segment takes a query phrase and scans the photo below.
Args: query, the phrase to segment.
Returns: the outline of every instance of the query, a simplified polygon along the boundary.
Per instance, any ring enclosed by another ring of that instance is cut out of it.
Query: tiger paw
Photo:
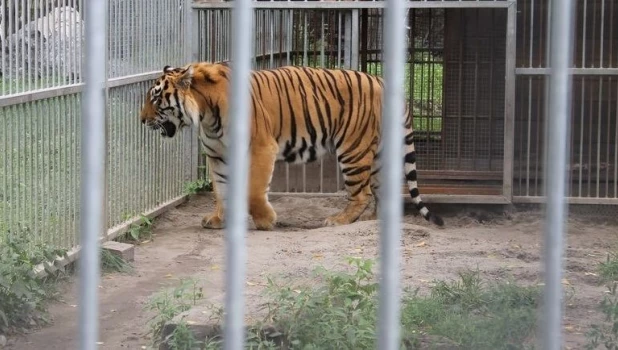
[[[212,215],[206,215],[202,220],[201,224],[203,228],[212,229],[222,229],[224,226],[223,221],[219,216],[215,214],[210,214]]]
[[[343,225],[351,223],[351,220],[350,220],[345,216],[341,214],[337,214],[329,217],[325,219],[324,224],[326,226],[336,226]]]

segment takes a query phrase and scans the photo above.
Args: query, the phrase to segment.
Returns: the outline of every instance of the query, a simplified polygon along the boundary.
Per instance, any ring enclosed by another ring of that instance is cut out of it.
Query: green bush
[[[0,333],[9,333],[25,329],[36,324],[45,323],[46,319],[46,303],[52,296],[55,291],[52,284],[59,272],[52,272],[47,262],[53,262],[59,257],[66,257],[66,250],[51,248],[41,243],[33,243],[29,240],[31,236],[27,229],[17,233],[0,233]],[[48,274],[43,278],[37,278],[34,272],[35,267],[43,262]]]

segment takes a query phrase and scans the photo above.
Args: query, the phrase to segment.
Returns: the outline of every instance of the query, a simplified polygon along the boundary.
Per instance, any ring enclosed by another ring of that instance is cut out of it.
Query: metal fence
[[[547,110],[546,89],[549,42],[549,0],[520,0],[516,4],[502,1],[492,4],[482,1],[466,5],[461,2],[413,2],[407,13],[407,49],[405,92],[414,115],[420,180],[429,201],[477,203],[543,202],[544,180],[543,156]],[[618,7],[614,1],[594,0],[577,0],[572,73],[577,75],[574,84],[571,144],[569,201],[573,203],[602,204],[618,204],[618,164],[617,153],[618,38],[616,34]],[[381,75],[383,40],[383,4],[375,1],[306,3],[264,2],[256,2],[255,19],[254,68],[265,68],[291,64],[331,67],[349,67]],[[334,194],[343,189],[343,183],[334,155],[314,164],[299,165],[277,164],[272,189],[277,193],[300,195]],[[194,59],[216,60],[229,58],[229,44],[219,38],[229,29],[231,3],[215,1],[194,1],[195,23],[199,45],[194,52]],[[517,7],[510,15],[509,4]]]
[[[540,0],[466,1],[256,2],[250,35],[254,55],[233,32],[250,13],[248,0],[229,2],[190,2],[183,0],[112,0],[107,3],[106,43],[90,48],[104,48],[105,66],[105,111],[93,111],[93,115],[106,115],[104,128],[89,131],[105,135],[106,191],[104,214],[107,237],[116,235],[141,213],[154,213],[183,199],[183,182],[196,178],[198,141],[191,131],[167,143],[143,129],[136,119],[147,84],[167,65],[182,65],[190,59],[253,61],[254,68],[293,64],[356,68],[387,76],[390,90],[402,88],[393,77],[401,77],[414,113],[418,139],[420,174],[433,201],[491,202],[500,203],[542,201],[545,187],[545,140],[550,132],[543,126],[550,115],[563,132],[566,110],[556,112],[546,100],[549,73],[565,78],[565,70],[549,70],[550,52],[566,52],[565,42],[550,41],[550,23],[565,31],[569,21],[549,21],[558,17],[559,1]],[[34,241],[43,241],[71,249],[80,245],[79,222],[87,222],[78,190],[88,169],[82,168],[82,128],[89,106],[81,104],[84,85],[82,61],[85,52],[84,15],[91,3],[80,0],[1,0],[0,119],[5,127],[0,132],[0,230],[28,232]],[[613,0],[578,0],[575,32],[573,104],[571,121],[568,195],[573,202],[618,204],[618,48],[616,31],[618,7]],[[397,298],[391,297],[399,283],[397,253],[400,192],[393,184],[383,196],[393,206],[380,209],[391,219],[383,222],[382,276],[381,317],[383,324],[397,324]],[[233,212],[228,229],[228,273],[227,324],[226,345],[242,331],[242,288],[246,207]],[[292,193],[335,193],[343,184],[332,157],[314,165],[277,165],[274,191]],[[547,227],[547,253],[549,310],[554,331],[559,319],[561,243],[561,225]],[[560,222],[563,213],[558,208],[563,194],[553,191],[548,209],[550,223]],[[82,325],[89,324],[89,332],[96,328],[96,300],[88,299]],[[398,327],[380,328],[380,348],[392,348]],[[243,201],[241,176],[232,181],[232,205]],[[94,226],[82,231],[93,250],[100,235]],[[246,70],[241,69],[233,84],[237,90],[246,85]],[[547,346],[560,340],[556,332],[547,332]],[[402,173],[394,158],[386,174]],[[404,31],[404,21],[402,8],[408,8],[408,29]],[[97,259],[85,261],[96,275]],[[381,56],[383,38],[393,40],[383,48],[390,54]],[[242,9],[235,22],[231,15],[234,6]],[[564,99],[564,91],[555,90],[552,99]],[[236,123],[235,137],[243,134],[242,123]],[[557,137],[551,147],[563,147],[563,139]],[[82,299],[97,288],[82,288]],[[93,348],[92,336],[81,348]],[[391,36],[380,35],[382,26]],[[89,92],[97,92],[97,86],[91,84]],[[247,167],[238,159],[238,170]],[[242,117],[241,108],[232,117]]]
[[[85,12],[89,3],[82,0],[1,0],[2,20],[0,27],[2,50],[0,85],[0,119],[4,126],[0,132],[0,229],[30,234],[33,242],[45,242],[76,251],[80,243],[79,234],[80,205],[79,198],[82,164],[80,111],[84,86],[82,61],[85,54]],[[184,183],[196,178],[197,139],[189,132],[170,142],[162,143],[159,137],[145,131],[137,120],[147,86],[162,70],[165,65],[182,65],[188,60],[187,42],[188,10],[184,0],[109,0],[106,26],[107,40],[104,52],[98,53],[107,59],[98,69],[106,72],[105,93],[107,97],[105,127],[95,131],[105,136],[107,193],[105,224],[108,239],[124,231],[141,214],[155,213],[183,199]]]
[[[432,201],[509,203],[512,195],[512,184],[514,100],[514,83],[516,6],[514,1],[478,2],[406,2],[406,60],[404,74],[405,95],[413,111],[418,160],[424,191]],[[346,2],[261,2],[255,2],[255,23],[253,68],[271,68],[289,64],[335,68],[342,67],[357,69],[379,75],[383,75],[383,20],[385,3],[380,1]],[[343,190],[343,181],[334,155],[330,155],[318,162],[300,165],[276,164],[271,188],[273,192],[285,194],[331,195]],[[223,39],[228,37],[232,2],[195,1],[194,25],[199,44],[194,48],[193,59],[214,61],[229,59],[229,44]],[[402,194],[406,193],[402,178]],[[205,165],[205,158],[201,158],[200,164]]]

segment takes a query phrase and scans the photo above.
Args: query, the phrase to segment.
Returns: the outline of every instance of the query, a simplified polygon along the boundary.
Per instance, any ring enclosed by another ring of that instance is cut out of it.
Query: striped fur
[[[280,160],[292,163],[314,162],[327,152],[334,151],[342,171],[348,196],[348,205],[341,212],[326,219],[325,225],[340,225],[356,221],[365,210],[373,195],[377,209],[381,147],[380,138],[383,82],[380,78],[357,71],[286,66],[277,69],[253,71],[251,75],[251,116],[249,210],[257,229],[271,230],[276,220],[276,215],[267,198],[275,161]],[[222,228],[224,215],[223,201],[227,184],[227,169],[226,152],[229,140],[227,133],[228,113],[227,93],[230,82],[231,67],[226,63],[213,63],[201,62],[178,68],[164,67],[164,73],[149,90],[140,116],[142,123],[159,130],[163,136],[173,137],[179,128],[199,123],[201,140],[207,153],[216,199],[216,211],[203,219],[202,226],[209,228]],[[442,219],[429,211],[421,199],[417,184],[416,155],[414,146],[411,116],[406,106],[405,118],[402,115],[402,125],[405,129],[404,168],[410,195],[417,208],[426,220],[442,226]]]

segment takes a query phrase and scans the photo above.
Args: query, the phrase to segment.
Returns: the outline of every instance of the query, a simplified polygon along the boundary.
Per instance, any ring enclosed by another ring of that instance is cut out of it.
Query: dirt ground
[[[145,349],[149,342],[146,323],[151,315],[143,309],[148,298],[163,287],[178,284],[178,278],[193,276],[204,282],[206,300],[223,302],[225,251],[223,231],[201,229],[200,222],[202,215],[213,207],[210,195],[200,195],[156,219],[154,240],[136,247],[133,275],[107,274],[102,277],[100,288],[100,349]],[[457,278],[458,270],[479,268],[483,277],[491,279],[512,276],[522,283],[541,283],[542,212],[513,210],[506,212],[468,207],[455,209],[431,205],[431,209],[443,216],[446,223],[444,228],[438,228],[426,222],[411,209],[407,210],[402,241],[402,271],[404,285],[426,287],[434,279]],[[247,238],[247,252],[248,256],[246,292],[249,310],[255,310],[268,274],[304,278],[317,266],[345,268],[345,256],[376,257],[379,251],[377,221],[360,221],[354,224],[333,228],[321,228],[324,218],[344,207],[344,198],[316,198],[279,197],[271,199],[281,223],[277,230],[269,232],[249,231]],[[594,275],[597,264],[605,259],[607,252],[616,249],[618,232],[615,219],[571,214],[569,223],[565,286],[569,294],[564,325],[567,348],[581,349],[589,323],[600,318],[595,309],[605,290]],[[74,279],[66,287],[64,299],[50,306],[53,324],[24,336],[9,339],[10,349],[31,350],[77,349],[78,345],[77,285]]]

